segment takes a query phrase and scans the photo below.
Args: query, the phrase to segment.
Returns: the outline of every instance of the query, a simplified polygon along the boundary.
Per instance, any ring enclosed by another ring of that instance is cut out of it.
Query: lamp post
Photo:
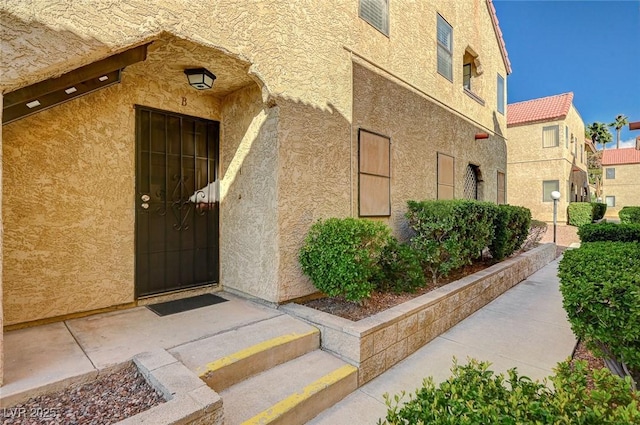
[[[553,227],[554,225],[553,232],[553,240],[554,244],[556,243],[557,217],[557,208],[558,200],[560,199],[561,195],[559,191],[551,191],[551,196],[553,200]]]

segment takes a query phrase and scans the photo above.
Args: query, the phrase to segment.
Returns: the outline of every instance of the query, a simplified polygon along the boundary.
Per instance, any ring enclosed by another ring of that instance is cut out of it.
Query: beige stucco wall
[[[544,221],[553,221],[553,202],[543,202],[542,182],[548,180],[559,180],[559,190],[562,195],[558,203],[558,221],[567,222],[567,209],[572,181],[577,186],[582,186],[586,177],[582,172],[577,173],[571,172],[574,167],[586,172],[586,154],[580,154],[580,149],[584,147],[584,124],[576,108],[572,104],[567,116],[558,120],[513,126],[509,126],[507,130],[508,144],[507,200],[509,204],[525,206],[531,210],[533,218]],[[542,132],[544,127],[557,125],[559,129],[559,146],[543,148]],[[577,138],[577,142],[571,142],[572,135]],[[577,155],[574,148],[578,142]]]
[[[4,326],[3,301],[4,292],[3,285],[3,255],[4,251],[3,247],[4,227],[3,221],[2,198],[3,176],[3,171],[1,166],[0,168],[0,386],[2,385],[4,376],[3,374],[4,356],[3,327]],[[2,164],[2,145],[3,147],[2,140],[3,140],[2,131],[0,131],[0,164]],[[0,92],[0,123],[2,119],[3,95]]]
[[[258,165],[250,162],[263,154],[257,150],[265,138],[274,136],[260,122],[261,93],[256,85],[222,99],[197,92],[184,83],[184,77],[174,81],[157,63],[167,60],[167,53],[181,52],[183,60],[204,53],[193,46],[175,41],[160,41],[150,49],[147,61],[130,66],[124,71],[121,83],[4,126],[4,170],[6,178],[3,205],[8,226],[4,240],[5,298],[5,325],[134,302],[134,253],[135,123],[133,106],[137,104],[220,121],[225,113],[231,116],[233,122],[222,129],[222,192],[235,196],[235,189],[242,188],[243,179],[230,172],[230,163],[246,167],[245,180],[260,181],[259,193],[265,195],[255,200],[246,191],[242,209],[225,210],[227,227],[221,226],[221,243],[229,244],[234,255],[241,251],[251,252],[247,241],[255,241],[247,217],[259,222],[271,213],[265,198],[275,191],[275,180],[264,175],[265,170],[273,174],[274,165],[262,157]],[[261,232],[265,255],[274,252],[274,225],[264,224],[270,232]],[[252,283],[259,278],[236,274],[232,267],[227,276],[234,281]],[[244,225],[239,231],[233,224]]]
[[[622,165],[611,165],[603,166],[603,177],[606,176],[606,168],[615,168],[615,179],[608,179],[604,178],[603,191],[603,203],[606,199],[606,196],[615,196],[615,207],[607,207],[606,216],[617,219],[619,210],[625,206],[640,206],[640,164],[624,164]]]
[[[5,92],[51,77],[147,41],[172,39],[166,33],[191,42],[162,50],[154,43],[147,62],[126,68],[123,83],[3,127],[7,142],[7,220],[17,226],[6,239],[8,276],[5,297],[14,300],[5,312],[8,323],[132,301],[133,252],[134,122],[132,108],[134,103],[222,121],[221,277],[223,285],[276,303],[314,291],[300,273],[296,255],[308,227],[319,218],[353,215],[357,189],[353,165],[355,159],[352,120],[352,60],[358,60],[389,72],[389,78],[409,84],[414,92],[452,112],[448,116],[439,111],[436,128],[446,127],[445,118],[460,117],[461,128],[445,130],[445,138],[490,146],[485,153],[500,163],[504,148],[495,140],[475,142],[472,131],[505,132],[505,116],[496,112],[496,74],[507,75],[485,1],[391,2],[389,38],[358,17],[358,1],[256,2],[209,1],[190,3],[162,0],[67,2],[7,0],[3,4],[3,21],[8,23],[0,68],[0,88]],[[454,82],[447,80],[436,72],[436,17],[439,12],[453,27]],[[183,68],[204,64],[219,77],[215,84],[229,89],[213,96],[194,92],[184,82]],[[473,86],[486,105],[482,106],[462,91],[462,60],[467,45],[478,54],[484,71]],[[36,192],[46,199],[47,209],[25,209],[20,194]],[[485,173],[485,199],[495,198],[495,173]],[[237,59],[234,69],[221,75],[235,81],[229,82],[218,73],[219,60]],[[387,99],[383,93],[378,104],[395,108],[404,92],[399,90]],[[244,89],[247,73],[261,86],[260,99],[256,88]],[[448,149],[458,149],[461,160],[483,161],[450,145]],[[109,193],[100,196],[86,189],[107,185]],[[404,200],[398,202],[392,223],[396,225]],[[34,166],[44,177],[31,181]],[[406,182],[410,170],[398,171]],[[93,250],[104,254],[94,261]],[[41,291],[34,297],[26,294],[35,289]]]

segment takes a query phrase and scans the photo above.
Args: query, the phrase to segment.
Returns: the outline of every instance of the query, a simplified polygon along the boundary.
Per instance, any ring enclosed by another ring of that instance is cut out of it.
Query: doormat
[[[197,296],[145,306],[159,316],[165,316],[195,309],[220,303],[228,301],[228,300],[213,294],[205,294]]]

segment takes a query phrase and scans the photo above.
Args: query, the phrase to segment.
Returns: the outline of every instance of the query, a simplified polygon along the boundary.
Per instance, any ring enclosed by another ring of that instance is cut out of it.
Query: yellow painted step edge
[[[277,337],[254,345],[209,363],[203,367],[198,369],[199,377],[202,378],[209,373],[215,371],[256,354],[293,341],[299,339],[319,333],[319,329],[315,329],[305,333],[294,333],[283,335]]]
[[[266,410],[258,414],[241,424],[243,425],[250,425],[267,424],[280,416],[296,407],[297,405],[313,396],[315,394],[347,377],[351,374],[357,372],[357,368],[351,365],[347,364],[322,377],[305,387],[299,392],[293,394],[282,400]]]

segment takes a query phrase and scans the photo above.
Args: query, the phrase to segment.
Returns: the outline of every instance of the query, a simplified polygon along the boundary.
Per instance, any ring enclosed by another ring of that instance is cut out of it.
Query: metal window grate
[[[465,175],[464,182],[464,199],[478,199],[478,181],[476,169],[473,165],[468,165]]]

